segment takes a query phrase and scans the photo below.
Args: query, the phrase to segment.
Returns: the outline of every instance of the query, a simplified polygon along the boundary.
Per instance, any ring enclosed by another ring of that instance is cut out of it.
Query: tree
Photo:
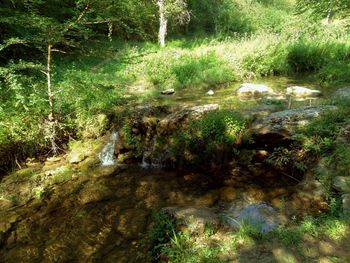
[[[344,16],[348,15],[350,12],[350,1],[348,0],[331,0],[333,1],[327,0],[298,0],[296,5],[298,12],[302,13],[307,11],[311,11],[313,15],[317,16],[315,17],[325,18],[328,20],[335,15]]]
[[[187,4],[186,0],[157,0],[157,4],[159,8],[159,27],[158,40],[161,47],[165,47],[165,39],[167,32],[168,19],[172,19],[176,24],[182,25],[186,24],[190,22],[190,12],[188,11]]]
[[[89,0],[67,1],[69,0],[61,1],[54,0],[46,1],[39,0],[23,1],[16,1],[12,0],[3,6],[0,13],[6,13],[12,15],[5,16],[0,20],[0,24],[5,25],[5,37],[7,37],[0,46],[0,51],[15,45],[22,45],[29,46],[32,51],[37,51],[45,56],[46,64],[42,63],[24,62],[18,59],[18,63],[11,62],[11,71],[4,71],[13,74],[13,70],[22,71],[25,69],[33,69],[38,70],[45,75],[47,82],[47,96],[49,108],[46,129],[46,135],[50,142],[52,151],[56,153],[58,149],[56,142],[56,134],[58,122],[58,118],[55,109],[55,98],[52,86],[52,68],[53,52],[65,52],[61,49],[68,47],[74,47],[79,39],[85,39],[88,32],[80,23],[90,8]]]

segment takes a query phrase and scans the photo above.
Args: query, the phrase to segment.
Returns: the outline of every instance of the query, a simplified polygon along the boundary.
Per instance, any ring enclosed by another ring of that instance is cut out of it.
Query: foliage
[[[230,151],[234,150],[234,145],[239,144],[246,134],[247,120],[237,112],[230,110],[219,110],[210,112],[204,117],[196,120],[192,120],[187,128],[173,135],[174,137],[174,141],[173,150],[179,154],[183,154],[186,152],[197,153],[201,153],[200,155],[203,160],[212,159],[211,156],[214,152],[226,151]]]
[[[187,56],[182,59],[179,63],[174,65],[171,70],[175,76],[177,86],[182,87],[200,86],[205,85],[203,86],[209,87],[216,84],[228,82],[233,80],[234,76],[230,69],[222,63],[214,53],[210,53],[197,57]]]
[[[288,62],[291,66],[294,71],[299,72],[308,72],[324,70],[325,72],[325,68],[329,70],[332,68],[343,65],[346,66],[350,61],[350,48],[348,44],[339,42],[332,43],[326,42],[320,42],[315,44],[314,42],[309,42],[299,42],[295,44],[290,47],[290,51],[288,55]],[[329,65],[329,61],[338,65]],[[327,76],[334,77],[328,73]]]
[[[148,238],[151,242],[152,250],[151,249],[151,254],[152,258],[157,259],[161,256],[162,250],[164,245],[171,240],[171,237],[177,233],[177,229],[175,221],[168,216],[164,211],[157,211],[159,212],[154,212],[152,216],[153,222],[153,226],[151,230],[150,230],[148,234]]]
[[[349,120],[350,106],[348,101],[340,101],[335,102],[338,108],[339,109],[331,111],[320,118],[316,119],[310,123],[300,131],[297,137],[303,145],[303,150],[311,157],[313,155],[318,163],[315,168],[315,172],[318,179],[326,189],[326,193],[333,211],[335,207],[341,206],[337,196],[334,192],[332,185],[333,178],[337,176],[348,176],[348,172],[350,168],[350,164],[349,160],[350,156],[349,143],[342,133],[343,129],[348,126]]]
[[[306,12],[311,10],[311,11],[314,15],[322,18],[326,18],[327,16],[338,15],[346,16],[350,11],[350,5],[349,1],[345,0],[330,1],[326,0],[298,0],[297,3],[296,9],[300,11],[298,12]]]
[[[205,1],[191,0],[187,2],[191,17],[190,23],[184,28],[176,25],[170,29],[176,33],[167,48],[160,50],[154,43],[134,41],[156,39],[158,27],[157,7],[154,2],[146,0],[138,1],[109,0],[97,1],[70,1],[37,0],[33,1],[4,1],[0,8],[0,31],[2,38],[0,44],[0,145],[1,152],[0,166],[8,168],[15,158],[22,159],[48,150],[48,142],[44,135],[48,127],[45,119],[48,114],[47,99],[44,93],[46,82],[40,71],[44,69],[44,49],[49,40],[55,43],[58,50],[64,50],[68,54],[54,53],[52,81],[56,98],[55,111],[60,114],[59,143],[65,143],[69,137],[97,137],[108,128],[108,120],[101,120],[101,115],[112,119],[114,105],[126,105],[125,94],[142,86],[143,93],[130,98],[141,101],[146,97],[158,95],[157,90],[173,86],[179,90],[197,87],[210,88],[219,84],[277,74],[314,73],[322,84],[330,86],[349,81],[349,43],[347,23],[345,19],[323,24],[310,18],[308,14],[293,15],[293,1],[285,0],[264,1],[226,0]],[[88,5],[87,10],[80,22],[67,30]],[[112,23],[112,34],[114,41],[107,41],[108,23]],[[309,147],[317,147],[321,144],[312,142],[318,138],[310,139]],[[328,147],[330,139],[324,138],[321,147]],[[61,39],[62,31],[66,37]]]
[[[280,170],[288,170],[291,175],[297,174],[302,174],[307,170],[307,166],[306,159],[305,161],[302,155],[301,157],[300,151],[297,147],[290,149],[283,147],[278,147],[273,150],[273,151],[265,161],[267,163],[276,168]]]

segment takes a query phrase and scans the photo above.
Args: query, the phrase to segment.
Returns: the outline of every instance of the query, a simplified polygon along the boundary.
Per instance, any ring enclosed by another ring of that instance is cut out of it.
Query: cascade
[[[115,145],[118,139],[118,131],[113,131],[109,140],[107,144],[105,145],[100,154],[99,157],[101,161],[101,165],[104,166],[116,165],[117,163],[117,162],[114,155],[114,151]]]

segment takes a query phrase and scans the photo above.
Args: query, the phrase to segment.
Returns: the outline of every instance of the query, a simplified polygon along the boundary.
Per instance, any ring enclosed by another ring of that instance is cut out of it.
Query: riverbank
[[[193,157],[222,156],[220,144],[237,148],[232,153],[228,152],[225,158],[212,158],[202,164],[198,158],[190,158],[191,166],[180,166],[181,170],[161,165],[162,169],[155,169],[153,155],[159,151],[146,143],[154,140],[146,136],[163,136],[163,146],[171,151],[171,125],[157,133],[147,132],[153,125],[171,121],[184,133],[191,131],[188,138],[200,146],[201,132],[206,131],[212,121],[216,123],[243,124],[241,117],[226,110],[205,106],[160,106],[147,106],[136,108],[131,118],[130,134],[127,138],[109,136],[81,141],[71,142],[68,154],[45,160],[31,160],[26,163],[26,167],[6,176],[0,183],[1,197],[0,254],[7,262],[26,261],[98,261],[139,262],[159,261],[190,262],[205,261],[224,262],[247,261],[262,262],[287,259],[292,262],[336,259],[345,262],[349,259],[348,251],[349,224],[344,214],[346,189],[337,183],[339,178],[348,178],[348,119],[349,107],[347,101],[339,101],[331,106],[298,107],[292,110],[275,108],[275,113],[268,112],[241,126],[245,132],[248,127],[257,126],[256,133],[264,136],[265,140],[246,141],[227,140],[233,135],[238,136],[241,130],[234,129],[234,134],[227,132],[228,125],[207,134],[213,147],[197,152],[194,143],[178,148]],[[249,225],[240,220],[246,209],[259,212],[273,220],[274,231],[268,233],[262,232],[260,223]],[[268,134],[260,134],[262,125],[269,127],[269,119],[296,132],[294,136],[283,133],[283,127],[273,127]],[[100,158],[109,157],[120,164],[102,167]],[[110,142],[114,142],[116,147],[106,147],[112,151],[112,155],[101,153]],[[191,125],[191,110],[195,113],[200,125]],[[278,131],[282,132],[276,141],[265,139]],[[135,145],[135,140],[146,146],[133,153]],[[186,158],[185,154],[177,154],[175,162]],[[242,226],[238,229],[229,224],[237,221]],[[306,121],[310,124],[303,127],[295,125]],[[311,111],[323,116],[312,118]],[[210,110],[202,115],[200,109]],[[167,113],[167,107],[174,111]],[[130,159],[120,157],[130,155]]]

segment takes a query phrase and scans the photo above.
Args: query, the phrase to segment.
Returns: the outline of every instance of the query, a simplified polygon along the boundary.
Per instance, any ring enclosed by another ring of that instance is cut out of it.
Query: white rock
[[[292,87],[288,87],[287,90],[287,95],[291,95],[297,97],[310,97],[319,96],[322,94],[321,91],[317,90],[310,89],[305,87],[298,86],[294,86]]]
[[[237,95],[241,97],[262,96],[265,95],[270,95],[274,94],[274,91],[269,87],[265,85],[259,84],[258,84],[245,83],[241,85],[237,91]]]
[[[168,89],[161,91],[161,94],[166,95],[171,95],[175,93],[175,90],[171,88],[172,89]]]
[[[214,91],[213,90],[209,90],[207,93],[207,95],[211,96],[214,95]]]

